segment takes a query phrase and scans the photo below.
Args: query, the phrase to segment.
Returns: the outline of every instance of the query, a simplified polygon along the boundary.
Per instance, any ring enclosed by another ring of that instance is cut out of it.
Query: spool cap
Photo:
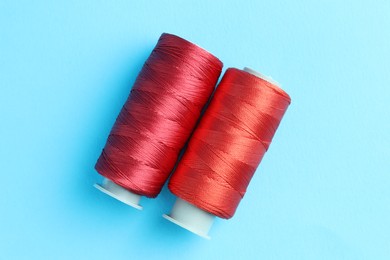
[[[139,203],[142,196],[134,193],[126,189],[106,178],[105,177],[102,183],[103,184],[94,184],[94,187],[106,194],[122,202],[139,210],[142,210],[142,206]]]
[[[164,218],[172,222],[193,233],[206,239],[210,239],[208,233],[213,223],[215,216],[179,198],[177,198],[175,203],[170,214],[169,215],[163,214]]]
[[[270,76],[266,76],[250,68],[246,67],[244,67],[244,71],[245,71],[264,80],[269,82],[279,87],[280,87],[280,84],[271,77]]]

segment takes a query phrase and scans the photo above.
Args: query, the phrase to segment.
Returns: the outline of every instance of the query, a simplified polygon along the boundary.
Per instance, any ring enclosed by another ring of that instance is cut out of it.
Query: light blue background
[[[14,1],[0,0],[0,161],[1,177],[0,200],[0,259],[326,259],[390,259],[390,75],[390,1],[385,1],[154,1]],[[156,200],[143,199],[144,211],[139,212],[95,190],[91,184],[102,179],[92,168],[138,72],[162,32],[175,33],[209,50],[224,62],[225,68],[249,66],[279,81],[292,98],[292,103],[236,215],[230,221],[218,220],[211,231],[212,241],[206,241],[164,220],[160,215],[169,211],[175,199],[166,188]]]

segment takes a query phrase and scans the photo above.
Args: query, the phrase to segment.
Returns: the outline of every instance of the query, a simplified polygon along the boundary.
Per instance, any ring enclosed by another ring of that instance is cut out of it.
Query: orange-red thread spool
[[[176,203],[170,215],[164,217],[197,234],[207,238],[214,216],[227,219],[232,217],[245,193],[251,179],[269,146],[283,116],[291,101],[289,96],[271,80],[249,69],[245,71],[232,68],[227,70],[215,92],[210,104],[196,129],[180,162],[169,183],[169,188],[178,198]]]

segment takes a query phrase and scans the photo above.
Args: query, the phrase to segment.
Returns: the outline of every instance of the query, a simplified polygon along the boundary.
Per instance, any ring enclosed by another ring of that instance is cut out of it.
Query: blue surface
[[[0,259],[327,259],[390,259],[390,80],[389,76],[390,58],[390,1],[246,1],[196,1],[184,3],[180,1],[64,1],[0,1],[0,167],[1,171],[0,206]],[[251,67],[278,80],[292,98],[292,103],[277,133],[234,218],[228,221],[218,220],[211,231],[212,241],[206,241],[164,220],[160,215],[169,211],[174,199],[166,188],[156,200],[143,199],[144,211],[140,212],[115,201],[92,187],[93,183],[102,180],[93,167],[113,123],[139,70],[162,32],[175,33],[204,47],[220,58],[227,67]]]

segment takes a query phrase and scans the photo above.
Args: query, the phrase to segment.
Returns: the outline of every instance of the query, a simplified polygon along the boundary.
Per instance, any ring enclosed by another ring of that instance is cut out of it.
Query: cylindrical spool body
[[[196,202],[197,201],[192,199],[181,192],[174,188],[172,190],[172,181],[175,181],[176,172],[172,177],[171,181],[169,186],[172,192],[179,197],[172,210],[169,216],[164,215],[164,217],[176,224],[198,235],[208,238],[208,232],[212,225],[214,217],[217,216],[227,218],[226,215],[218,214],[210,210],[206,207],[199,207]],[[285,92],[278,88],[279,84],[270,78],[248,68],[243,69],[249,73],[267,82],[267,84],[273,84],[272,88],[275,88],[276,91],[282,91],[281,94],[285,96],[289,104],[290,100]],[[198,187],[193,187],[194,189],[205,190],[204,187],[200,187],[196,186]],[[240,200],[239,199],[236,203],[235,207],[237,207]],[[259,164],[261,159],[260,157],[258,162]],[[178,182],[186,180],[184,179],[178,181]],[[231,217],[234,213],[234,210],[231,214]],[[187,180],[192,177],[188,176]],[[285,108],[287,108],[287,104]]]
[[[135,82],[132,90],[118,117],[95,167],[98,172],[113,183],[117,184],[114,189],[106,190],[114,186],[100,185],[101,190],[109,195],[123,193],[119,188],[123,188],[131,193],[149,197],[157,196],[174,166],[180,151],[189,137],[194,127],[202,109],[211,95],[222,69],[222,64],[216,57],[192,43],[174,35],[168,34],[163,34],[142,69]]]

